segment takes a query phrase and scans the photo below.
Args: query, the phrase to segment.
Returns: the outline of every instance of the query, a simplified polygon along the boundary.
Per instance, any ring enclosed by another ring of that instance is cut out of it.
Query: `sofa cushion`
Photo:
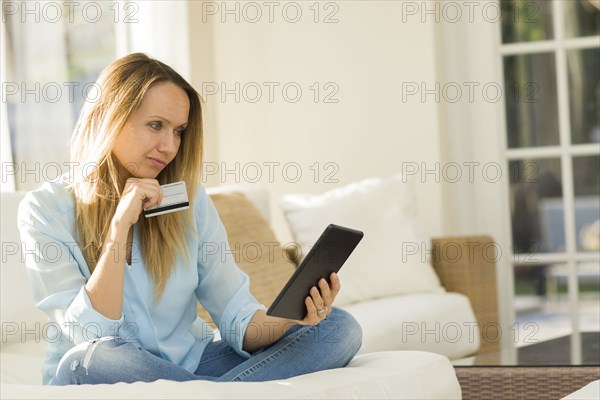
[[[193,399],[321,399],[461,399],[461,390],[453,368],[448,359],[437,354],[422,352],[383,352],[355,357],[345,368],[332,369],[281,380],[262,382],[213,382],[202,380],[179,382],[164,380],[129,383],[57,386],[3,383],[0,387],[0,398],[21,399],[78,399],[85,398],[104,399],[108,398],[131,399],[162,399],[166,398]]]
[[[418,350],[429,351],[441,354],[453,360],[476,353],[480,345],[480,335],[474,314],[467,297],[457,293],[429,293],[396,296],[353,304],[343,307],[357,319],[363,329],[363,342],[359,354],[389,350]]]
[[[367,179],[334,189],[319,195],[301,194],[290,194],[282,197],[280,203],[295,239],[300,245],[303,258],[328,224],[332,223],[363,231],[364,237],[339,273],[343,287],[336,300],[336,305],[340,306],[371,299],[410,293],[431,292],[444,292],[438,278],[426,257],[427,251],[431,250],[430,239],[417,219],[414,192],[401,174],[388,177]]]
[[[241,184],[230,184],[206,188],[206,192],[210,196],[217,194],[229,194],[233,192],[237,192],[242,194],[256,207],[267,222],[270,223],[269,200],[269,192],[264,186],[252,184],[239,183]]]
[[[295,264],[288,260],[283,249],[277,240],[272,230],[257,208],[241,193],[234,192],[209,195],[227,232],[228,242],[237,264],[250,277],[250,290],[259,302],[269,307],[294,271]],[[214,326],[214,324],[207,311],[200,305],[198,309],[200,317]]]

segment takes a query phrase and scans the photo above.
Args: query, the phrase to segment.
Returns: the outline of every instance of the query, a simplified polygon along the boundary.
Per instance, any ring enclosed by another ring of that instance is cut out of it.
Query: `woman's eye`
[[[184,136],[182,135],[185,133],[185,129],[180,129],[182,130],[176,130],[175,132],[178,137]]]
[[[160,130],[162,127],[162,123],[160,122],[152,122],[148,124],[152,129],[156,130]]]

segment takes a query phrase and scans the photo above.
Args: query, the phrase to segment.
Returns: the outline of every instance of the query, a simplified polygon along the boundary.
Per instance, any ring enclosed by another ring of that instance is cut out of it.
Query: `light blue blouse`
[[[181,255],[177,256],[176,264],[160,301],[153,306],[153,283],[146,270],[140,248],[140,221],[134,225],[132,256],[132,266],[125,262],[123,307],[120,319],[112,320],[97,312],[92,306],[84,287],[91,274],[82,253],[75,240],[74,198],[65,186],[69,183],[65,174],[55,183],[46,182],[39,188],[26,194],[18,208],[18,224],[25,256],[28,276],[32,286],[36,306],[48,315],[47,354],[43,369],[43,383],[47,384],[54,375],[60,359],[69,349],[82,342],[103,336],[118,335],[156,355],[172,362],[193,373],[196,369],[206,345],[214,339],[214,333],[208,324],[197,316],[197,301],[206,308],[219,329],[222,339],[242,356],[249,358],[250,354],[242,349],[244,335],[251,318],[257,310],[267,308],[253,297],[249,290],[249,278],[236,264],[227,240],[227,234],[214,206],[204,187],[200,186],[191,205],[199,240],[189,231],[187,238],[192,258],[192,265],[186,265]]]

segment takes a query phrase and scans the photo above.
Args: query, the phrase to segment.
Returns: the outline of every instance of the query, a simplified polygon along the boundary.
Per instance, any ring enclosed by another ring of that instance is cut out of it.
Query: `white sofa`
[[[447,357],[457,358],[474,353],[479,345],[478,338],[458,344],[436,339],[431,332],[429,340],[423,340],[421,333],[401,336],[406,327],[401,322],[409,322],[411,327],[422,323],[474,321],[475,317],[466,296],[450,293],[424,294],[376,301],[371,304],[357,304],[347,307],[363,325],[364,344],[360,354],[345,368],[320,372],[278,381],[259,383],[219,383],[199,381],[181,383],[163,380],[150,383],[55,387],[41,385],[41,372],[46,340],[50,336],[45,315],[35,309],[23,261],[24,257],[16,224],[17,206],[24,193],[1,193],[2,236],[1,305],[2,340],[0,344],[0,398],[146,398],[332,398],[456,399],[462,396],[454,370]],[[209,194],[240,189],[268,219],[269,215],[268,196],[266,190],[244,187],[222,187],[217,190],[211,189]]]

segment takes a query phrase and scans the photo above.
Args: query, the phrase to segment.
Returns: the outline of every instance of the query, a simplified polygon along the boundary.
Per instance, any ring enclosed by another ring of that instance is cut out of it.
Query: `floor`
[[[515,343],[518,347],[566,335],[573,331],[571,314],[568,300],[564,294],[550,299],[534,296],[520,296],[515,299],[516,315],[514,334]],[[600,298],[597,293],[581,296],[579,310],[579,323],[580,331],[600,331]]]

